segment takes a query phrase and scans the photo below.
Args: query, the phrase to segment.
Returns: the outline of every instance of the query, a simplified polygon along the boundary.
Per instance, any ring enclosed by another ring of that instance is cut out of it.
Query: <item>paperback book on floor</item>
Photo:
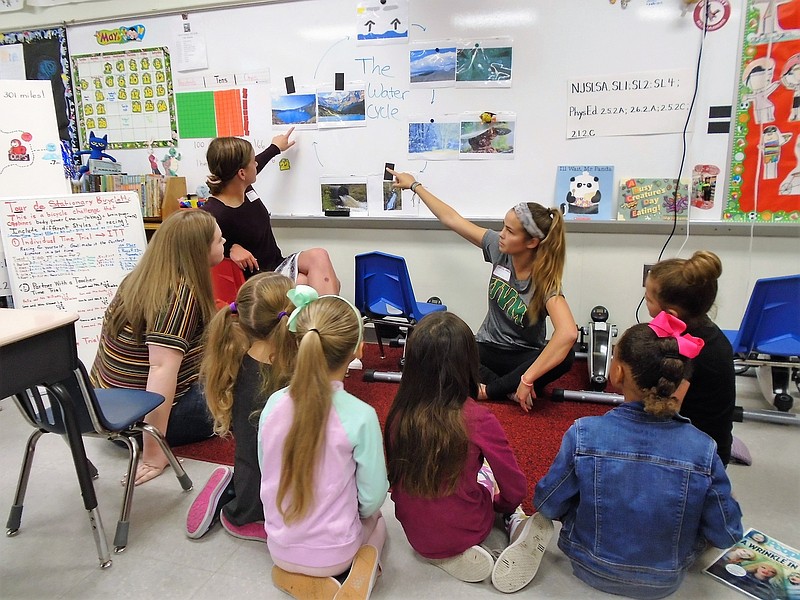
[[[800,598],[800,552],[795,549],[756,529],[749,529],[741,540],[723,552],[716,561],[706,568],[705,572],[722,582],[742,592],[748,596],[762,600],[795,600]]]

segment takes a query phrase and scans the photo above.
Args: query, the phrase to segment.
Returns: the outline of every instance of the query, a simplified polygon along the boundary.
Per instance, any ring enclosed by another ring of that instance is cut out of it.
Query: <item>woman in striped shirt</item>
[[[198,378],[204,343],[204,330],[215,311],[211,281],[210,268],[222,261],[224,239],[213,217],[201,210],[182,210],[173,214],[162,223],[135,268],[123,281],[105,314],[98,351],[91,373],[92,385],[101,388],[144,389],[164,396],[164,403],[147,415],[145,421],[162,431],[170,445],[180,445],[205,439],[213,434],[212,423]],[[161,474],[169,462],[151,436],[144,436],[143,455],[135,476],[136,486]]]

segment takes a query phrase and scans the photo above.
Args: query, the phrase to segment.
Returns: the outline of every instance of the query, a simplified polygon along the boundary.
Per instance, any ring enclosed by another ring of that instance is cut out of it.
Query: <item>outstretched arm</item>
[[[464,218],[454,209],[427,190],[423,185],[414,185],[414,191],[441,223],[474,245],[480,247],[486,230]],[[416,183],[414,176],[408,173],[400,173],[393,170],[387,169],[395,177],[396,181],[392,186],[401,189],[411,189],[412,185]]]

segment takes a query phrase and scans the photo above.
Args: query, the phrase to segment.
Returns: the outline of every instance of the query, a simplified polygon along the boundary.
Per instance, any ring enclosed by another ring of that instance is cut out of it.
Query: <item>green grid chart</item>
[[[190,92],[176,93],[175,95],[179,135],[181,139],[200,138],[214,138],[217,134],[214,92],[210,91]]]

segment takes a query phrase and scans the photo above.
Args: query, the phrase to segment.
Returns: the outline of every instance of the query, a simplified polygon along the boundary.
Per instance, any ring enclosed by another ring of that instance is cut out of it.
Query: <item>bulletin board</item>
[[[79,132],[82,146],[87,148],[90,133],[108,137],[108,149],[155,147],[165,147],[173,144],[177,137],[169,53],[166,48],[132,48],[124,51],[77,55],[73,57]]]
[[[330,182],[355,180],[366,188],[366,205],[352,194],[334,194],[337,205],[356,204],[350,215],[431,217],[406,191],[397,203],[381,181],[385,162],[415,173],[419,180],[469,218],[499,218],[518,201],[536,201],[552,207],[567,204],[556,184],[559,166],[613,166],[609,215],[617,215],[620,181],[676,178],[683,162],[682,180],[700,200],[685,207],[696,220],[721,221],[727,192],[731,113],[737,90],[738,48],[745,0],[724,0],[725,11],[714,11],[714,26],[703,27],[702,14],[692,7],[682,15],[683,2],[584,2],[578,12],[572,2],[512,0],[498,4],[475,0],[414,0],[408,1],[299,0],[68,27],[68,40],[73,54],[108,52],[110,47],[99,42],[98,32],[142,27],[142,39],[123,42],[123,48],[166,48],[171,57],[172,80],[176,102],[177,135],[172,164],[192,192],[204,183],[207,172],[205,152],[213,135],[242,134],[260,151],[268,146],[273,136],[294,125],[296,145],[262,172],[255,187],[274,215],[321,215],[324,201],[331,198]],[[129,173],[147,173],[163,156],[143,149],[120,149],[113,154]],[[217,101],[219,91],[238,99],[236,124],[219,128]],[[324,127],[322,105],[341,115],[358,108],[361,94],[361,119]],[[471,140],[488,130],[494,138],[488,151],[469,152]],[[717,172],[714,188],[700,189],[702,171]],[[305,100],[292,107],[285,100],[315,95],[314,109]],[[337,73],[342,74],[343,89],[336,90]],[[200,112],[207,116],[193,121],[190,114]],[[338,90],[343,97],[319,95]],[[287,76],[295,86],[291,94],[287,88]],[[696,65],[703,46],[699,77]]]
[[[732,137],[730,185],[727,203],[723,218],[735,221],[800,222],[800,3],[780,0],[771,3],[747,0],[747,17],[745,21],[734,128]]]

